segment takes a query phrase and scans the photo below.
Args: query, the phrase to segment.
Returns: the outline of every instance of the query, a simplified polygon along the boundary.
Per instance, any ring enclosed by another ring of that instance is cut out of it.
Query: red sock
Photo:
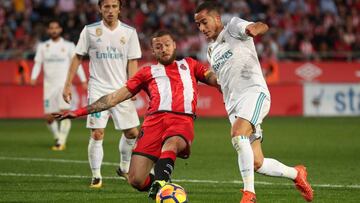
[[[154,180],[154,176],[151,174],[150,173],[148,177],[147,177],[145,181],[141,187],[142,188],[136,188],[140,191],[148,191],[150,189],[151,185]]]
[[[168,158],[172,159],[173,162],[175,162],[177,156],[175,152],[171,151],[164,151],[163,153],[162,151],[159,159],[163,159]]]

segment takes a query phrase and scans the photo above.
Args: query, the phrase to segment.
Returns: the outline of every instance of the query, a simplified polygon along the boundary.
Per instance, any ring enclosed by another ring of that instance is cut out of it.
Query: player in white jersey
[[[71,42],[64,40],[61,36],[62,28],[58,20],[50,20],[48,26],[48,32],[50,39],[40,44],[37,48],[35,59],[35,64],[32,71],[31,78],[31,84],[35,85],[37,79],[43,65],[44,75],[43,90],[44,106],[44,110],[47,121],[47,124],[55,139],[55,144],[52,148],[53,150],[60,151],[65,149],[66,140],[71,127],[71,120],[66,119],[58,123],[50,114],[70,109],[70,104],[66,103],[62,98],[62,91],[71,60],[75,52],[75,45]],[[85,88],[86,86],[86,79],[82,66],[78,71],[78,75]]]
[[[256,198],[254,186],[254,171],[265,175],[281,177],[285,177],[294,180],[296,186],[307,201],[312,201],[313,197],[313,192],[311,187],[307,180],[307,172],[304,166],[289,167],[274,159],[264,158],[261,147],[262,133],[260,125],[270,109],[270,95],[263,76],[252,37],[263,34],[268,30],[268,26],[260,22],[255,23],[246,21],[237,17],[233,17],[229,23],[224,27],[218,7],[215,3],[210,2],[206,2],[199,5],[195,12],[195,21],[199,29],[206,37],[210,41],[208,49],[208,61],[215,72],[218,78],[222,90],[227,112],[232,126],[231,133],[233,145],[238,154],[238,161],[239,167],[244,184],[243,195],[241,203],[256,202]]]
[[[76,54],[73,59],[64,89],[63,96],[65,101],[69,102],[71,98],[70,89],[71,83],[78,66],[81,62],[84,55],[89,55],[90,61],[90,75],[88,91],[89,104],[101,97],[114,91],[122,87],[126,83],[127,79],[135,74],[137,70],[137,59],[141,58],[141,51],[136,30],[118,20],[120,14],[121,0],[99,0],[99,10],[102,16],[103,20],[99,22],[85,26],[81,33],[76,49]],[[90,187],[97,188],[102,186],[101,166],[103,158],[103,145],[104,129],[111,114],[116,130],[123,130],[123,135],[120,140],[119,147],[121,160],[119,168],[117,170],[118,175],[126,177],[128,172],[132,149],[134,145],[138,132],[137,127],[140,123],[133,101],[128,100],[106,111],[88,115],[87,120],[87,128],[91,128],[91,136],[88,148],[88,156],[93,178]]]

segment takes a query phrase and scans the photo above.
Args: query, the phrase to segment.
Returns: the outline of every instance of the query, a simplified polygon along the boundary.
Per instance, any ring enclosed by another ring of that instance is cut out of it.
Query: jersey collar
[[[118,29],[121,25],[120,19],[119,21],[118,19],[118,23],[115,29],[113,30],[111,30],[105,25],[103,20],[101,20],[101,24],[104,29],[110,32],[113,32]]]

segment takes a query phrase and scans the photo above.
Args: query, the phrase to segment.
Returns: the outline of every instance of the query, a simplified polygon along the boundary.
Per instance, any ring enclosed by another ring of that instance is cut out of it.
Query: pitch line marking
[[[45,162],[49,162],[66,163],[74,163],[83,164],[87,164],[89,163],[88,161],[80,160],[74,160],[60,159],[42,158],[34,158],[16,157],[8,157],[0,156],[0,160],[4,160],[21,161],[32,161]],[[102,165],[119,166],[119,164],[110,162],[103,162]]]
[[[0,156],[0,160],[26,161],[52,162],[67,163],[73,163],[88,164],[88,161],[78,160],[55,159],[43,158],[35,158],[13,157],[8,157]],[[90,176],[73,175],[49,174],[36,174],[14,173],[1,173],[0,171],[0,176],[15,176],[20,177],[18,176],[33,177],[40,177],[63,178],[71,178],[90,179]],[[172,179],[176,182],[193,183],[220,184],[240,184],[243,182],[238,180],[230,181],[204,180],[183,179]],[[360,185],[356,184],[355,185],[325,184],[312,184],[313,187],[324,188],[345,188],[360,189]],[[262,181],[255,181],[256,184],[263,185],[267,185],[290,186],[294,185],[290,183],[278,183]],[[103,162],[103,165],[119,166],[117,163],[107,162]],[[125,179],[122,177],[118,177],[112,176],[114,177],[103,177],[103,179]]]

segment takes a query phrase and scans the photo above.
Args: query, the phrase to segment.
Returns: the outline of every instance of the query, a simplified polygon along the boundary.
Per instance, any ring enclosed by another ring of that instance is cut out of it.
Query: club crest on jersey
[[[182,70],[187,70],[187,67],[183,64],[181,64],[180,67]]]
[[[126,42],[126,41],[125,37],[121,37],[120,40],[120,42],[123,46]]]
[[[65,52],[65,48],[63,48],[62,47],[61,52]]]
[[[101,28],[97,28],[96,31],[96,36],[98,36],[98,37],[102,35],[102,29]]]
[[[48,44],[46,44],[46,48],[49,48],[50,45]]]

